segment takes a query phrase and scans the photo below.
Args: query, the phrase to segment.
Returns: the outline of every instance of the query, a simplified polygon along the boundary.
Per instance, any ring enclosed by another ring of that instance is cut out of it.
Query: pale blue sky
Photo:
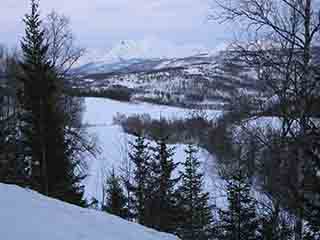
[[[50,10],[55,9],[60,13],[70,17],[72,24],[72,28],[76,36],[79,43],[88,48],[99,49],[107,49],[122,40],[141,40],[146,38],[159,39],[179,45],[198,45],[207,48],[215,48],[232,38],[231,27],[213,22],[208,20],[210,5],[210,0],[40,0],[41,11],[43,15],[47,14]],[[0,31],[0,42],[11,45],[15,45],[23,33],[23,27],[22,18],[26,11],[29,11],[28,0],[1,0]]]

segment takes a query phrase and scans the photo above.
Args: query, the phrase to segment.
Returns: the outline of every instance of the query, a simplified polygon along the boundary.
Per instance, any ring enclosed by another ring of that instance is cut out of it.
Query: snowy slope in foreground
[[[161,233],[134,223],[127,222],[117,217],[97,211],[80,208],[57,200],[48,198],[35,192],[31,191],[12,185],[0,184],[0,235],[2,240],[45,240],[107,240],[177,240],[178,238],[172,235]]]

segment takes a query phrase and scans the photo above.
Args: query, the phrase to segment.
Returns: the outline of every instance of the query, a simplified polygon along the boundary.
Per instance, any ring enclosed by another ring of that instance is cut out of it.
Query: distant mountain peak
[[[158,39],[154,37],[150,37],[140,40],[121,40],[107,51],[101,51],[93,50],[88,52],[88,53],[81,61],[74,70],[83,73],[105,73],[145,71],[159,70],[159,69],[175,67],[183,67],[201,62],[211,62],[213,56],[214,56],[218,53],[217,49],[213,51],[196,44],[178,44],[169,42],[169,41]]]
[[[165,40],[161,40],[154,37],[149,37],[141,40],[121,40],[110,49],[105,51],[89,50],[87,54],[81,62],[80,65],[92,62],[98,62],[106,64],[112,64],[121,62],[133,59],[156,59],[179,58],[202,54],[209,52],[203,46],[191,44],[176,44]]]

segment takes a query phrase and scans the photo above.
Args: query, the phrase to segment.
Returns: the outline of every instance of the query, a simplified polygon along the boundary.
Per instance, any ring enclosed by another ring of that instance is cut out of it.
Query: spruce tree
[[[176,186],[180,178],[174,178],[173,173],[177,167],[179,163],[174,163],[173,157],[174,153],[174,148],[168,146],[168,137],[160,137],[156,142],[156,146],[152,148],[153,154],[151,164],[151,173],[150,190],[149,195],[150,197],[148,205],[151,206],[150,220],[150,224],[149,226],[161,231],[172,233],[175,233],[177,228],[177,218],[178,214],[177,207],[177,197]]]
[[[150,180],[150,161],[149,146],[146,142],[144,136],[139,133],[136,137],[135,142],[131,143],[131,150],[129,154],[130,161],[132,161],[134,165],[133,174],[133,182],[129,186],[130,190],[132,194],[132,199],[130,199],[133,207],[133,215],[137,222],[141,224],[147,224],[148,212],[147,200],[150,196],[149,195],[149,187],[148,183]]]
[[[193,146],[190,143],[185,151],[187,155],[185,162],[183,164],[184,170],[180,173],[181,179],[181,185],[179,188],[179,209],[181,212],[181,217],[179,223],[179,236],[184,240],[192,240],[196,239],[203,240],[207,240],[212,238],[212,225],[213,221],[212,210],[209,204],[209,193],[203,190],[204,180],[204,176],[200,169],[200,163],[197,157],[197,149]]]
[[[54,67],[47,59],[48,46],[45,42],[40,18],[38,1],[31,0],[31,13],[26,15],[24,21],[26,25],[25,36],[21,42],[23,58],[20,64],[23,73],[19,76],[20,86],[18,92],[20,107],[19,125],[21,136],[21,157],[28,164],[31,187],[46,195],[76,204],[83,205],[86,203],[82,200],[83,193],[83,187],[79,185],[83,177],[76,168],[79,167],[79,160],[74,158],[72,143],[66,135],[67,125],[67,115],[63,108],[61,102],[63,98],[62,89],[62,83],[63,79],[60,79]]]
[[[235,174],[233,174],[227,182],[227,190],[228,206],[227,210],[219,210],[219,216],[220,220],[219,229],[218,239],[223,240],[254,240],[258,239],[257,233],[259,224],[258,223],[258,219],[256,215],[256,204],[254,199],[251,195],[251,185],[249,179],[246,175],[242,170],[238,170]]]
[[[23,55],[23,59],[21,63],[23,74],[19,79],[22,83],[22,88],[18,93],[21,106],[23,110],[20,116],[22,137],[25,144],[23,152],[26,155],[25,160],[29,161],[29,165],[32,184],[32,187],[37,188],[36,185],[38,185],[38,190],[47,195],[48,195],[48,175],[46,153],[46,140],[44,137],[44,122],[45,124],[44,114],[45,108],[44,103],[44,99],[52,95],[53,83],[52,81],[54,73],[52,67],[46,58],[48,47],[44,42],[44,32],[41,28],[41,22],[39,12],[39,5],[35,0],[31,0],[31,13],[25,15],[24,22],[26,26],[25,32],[25,36],[21,42],[21,46]]]
[[[106,183],[106,194],[105,205],[103,206],[103,210],[111,214],[116,215],[125,219],[128,217],[128,209],[126,208],[127,204],[127,200],[125,195],[121,184],[121,180],[115,173],[114,168],[111,173],[108,177]]]

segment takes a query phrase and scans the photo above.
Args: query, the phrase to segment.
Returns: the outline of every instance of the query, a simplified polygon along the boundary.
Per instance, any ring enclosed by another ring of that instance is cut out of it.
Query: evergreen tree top
[[[45,33],[41,26],[42,22],[40,18],[39,1],[31,0],[31,14],[26,14],[23,20],[26,26],[25,31],[25,35],[21,42],[21,46],[23,54],[24,60],[24,68],[26,64],[34,66],[42,66],[49,65],[46,58],[47,58],[48,45],[45,43],[44,36]]]
[[[149,145],[146,141],[143,135],[136,135],[135,141],[129,143],[131,147],[131,151],[129,153],[129,158],[137,165],[144,164],[148,164],[148,162],[150,158],[149,149]]]

